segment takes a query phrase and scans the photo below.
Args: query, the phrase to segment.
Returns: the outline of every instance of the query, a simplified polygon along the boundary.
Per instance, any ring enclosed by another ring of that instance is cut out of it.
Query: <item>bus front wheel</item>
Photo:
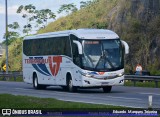
[[[111,92],[112,86],[107,86],[103,87],[103,92],[107,93]]]
[[[73,86],[73,82],[71,76],[69,74],[67,82],[67,87],[69,92],[73,92],[77,91],[77,87]]]

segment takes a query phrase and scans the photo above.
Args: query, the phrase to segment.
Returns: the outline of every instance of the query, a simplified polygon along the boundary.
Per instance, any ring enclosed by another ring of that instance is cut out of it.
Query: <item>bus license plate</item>
[[[105,85],[109,84],[109,82],[102,82],[101,85]]]

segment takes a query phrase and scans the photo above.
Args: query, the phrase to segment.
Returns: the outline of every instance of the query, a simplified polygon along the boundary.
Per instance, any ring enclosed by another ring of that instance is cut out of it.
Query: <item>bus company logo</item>
[[[60,68],[60,64],[62,63],[62,57],[61,56],[57,56],[53,57],[50,56],[48,57],[50,70],[53,76],[56,76],[57,75]]]
[[[29,59],[25,59],[25,63],[28,64],[32,64],[33,68],[34,68],[39,72],[44,75],[49,76],[51,76],[51,74],[54,76],[56,76],[57,75],[60,68],[60,64],[62,63],[62,57],[60,56],[50,56],[46,59],[45,59],[42,57],[29,57]],[[50,73],[46,66],[46,64],[49,64],[49,66],[51,73]]]

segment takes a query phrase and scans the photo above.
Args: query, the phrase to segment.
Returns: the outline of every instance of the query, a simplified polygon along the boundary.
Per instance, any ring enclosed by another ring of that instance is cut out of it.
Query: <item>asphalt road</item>
[[[118,86],[114,86],[111,93],[103,93],[102,89],[81,89],[77,91],[79,92],[73,93],[67,92],[62,90],[62,88],[57,86],[49,87],[45,90],[37,90],[33,89],[32,85],[21,82],[12,82],[0,81],[0,94],[4,94],[23,95],[38,97],[43,98],[54,98],[60,100],[77,102],[81,102],[98,104],[111,105],[121,106],[139,108],[148,108],[148,96],[151,95],[153,96],[153,108],[160,108],[160,89],[156,88],[144,88],[136,87]]]

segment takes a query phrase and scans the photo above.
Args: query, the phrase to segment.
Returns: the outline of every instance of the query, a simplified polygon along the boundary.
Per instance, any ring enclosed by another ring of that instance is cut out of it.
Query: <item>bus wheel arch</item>
[[[40,85],[38,82],[38,77],[36,72],[33,72],[33,87],[36,89],[45,89],[47,87],[44,85]]]
[[[77,87],[73,86],[73,81],[71,73],[68,72],[66,75],[66,79],[67,89],[69,92],[73,92],[77,91]]]

